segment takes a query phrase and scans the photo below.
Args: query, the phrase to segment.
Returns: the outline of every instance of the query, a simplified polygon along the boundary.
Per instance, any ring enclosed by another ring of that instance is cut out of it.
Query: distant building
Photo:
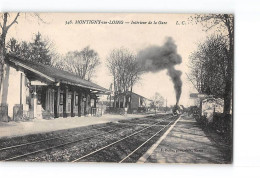
[[[110,94],[109,90],[89,81],[82,79],[77,76],[65,71],[60,70],[56,68],[33,62],[24,60],[11,55],[7,55],[4,67],[3,85],[0,94],[0,121],[20,120],[24,118],[43,118],[75,116],[81,116],[95,113],[96,103],[99,94]]]
[[[132,112],[144,111],[145,110],[149,109],[150,103],[153,101],[151,100],[133,92],[126,92],[126,94],[124,93],[117,94],[114,98],[115,102],[115,107],[118,108],[126,108]]]

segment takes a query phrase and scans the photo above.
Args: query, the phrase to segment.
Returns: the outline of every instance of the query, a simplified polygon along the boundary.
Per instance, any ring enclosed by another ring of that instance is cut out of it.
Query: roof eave
[[[85,88],[92,90],[95,90],[105,93],[109,92],[108,91],[101,89],[93,87],[80,84],[73,83],[68,81],[62,80],[59,82],[66,84],[72,85],[80,87]]]
[[[27,65],[20,62],[14,59],[16,58],[11,55],[8,55],[8,60],[13,63],[17,66],[21,67],[32,72],[49,81],[55,83],[63,83],[72,85],[77,86],[84,88],[90,89],[92,90],[96,90],[103,93],[104,94],[109,94],[112,93],[108,90],[91,86],[84,85],[77,83],[70,82],[66,80],[60,80],[53,77],[51,77],[43,73],[38,71],[31,67],[27,66]]]
[[[31,71],[36,74],[39,75],[44,78],[52,82],[55,82],[55,79],[38,71],[26,65],[19,62],[15,61],[11,59],[8,59],[17,66],[19,66],[30,71]]]

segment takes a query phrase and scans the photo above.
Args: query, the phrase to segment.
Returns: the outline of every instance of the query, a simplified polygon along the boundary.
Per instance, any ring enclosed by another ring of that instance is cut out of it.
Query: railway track
[[[20,142],[13,144],[4,144],[7,142],[9,143],[9,138],[5,139],[6,140],[0,139],[0,152],[4,150],[9,149],[16,147],[23,146],[27,145],[34,144],[46,141],[57,139],[61,138],[66,137],[72,136],[74,134],[68,135],[62,135],[60,138],[60,134],[57,134],[55,135],[59,137],[47,137],[43,139],[39,140],[33,140],[29,142]],[[144,119],[146,122],[150,121],[150,122],[155,118],[161,117],[159,116],[147,116],[147,117],[139,119],[138,118],[138,123],[142,122]],[[111,125],[119,124],[123,124],[125,123],[123,120],[122,122],[106,123]],[[92,128],[88,130],[96,130],[109,127],[110,126],[103,126],[105,127]],[[66,133],[70,133],[72,132],[70,131],[74,129],[68,129],[70,130],[66,130]],[[82,130],[80,129],[82,128],[87,128],[85,127],[80,127],[76,129]],[[22,138],[20,137],[13,137],[16,138]],[[49,133],[53,133],[51,132],[47,132],[47,134]],[[20,139],[19,139],[15,141],[20,141]],[[29,137],[31,136],[29,135],[28,135]],[[26,137],[28,138],[27,135]],[[134,120],[136,120],[135,118]],[[89,125],[88,127],[90,127]]]
[[[121,163],[124,162],[157,136],[174,121],[170,121],[166,125],[164,121],[173,117],[169,117],[165,119],[160,119],[163,117],[160,117],[159,120],[157,119],[148,120],[148,123],[155,122],[151,124],[146,124],[142,122],[146,121],[143,119],[141,124],[131,123],[117,123],[111,126],[105,126],[97,128],[91,129],[94,131],[98,131],[98,134],[90,135],[83,137],[84,133],[80,133],[75,135],[67,135],[60,137],[54,137],[36,141],[29,142],[11,146],[4,147],[0,149],[0,154],[1,160],[7,161],[20,160],[24,161],[28,157],[37,155],[47,151],[58,150],[67,146],[72,146],[75,144],[84,146],[84,145],[88,140],[93,139],[100,137],[106,136],[109,134],[114,134],[118,131],[126,129],[130,129],[133,128],[133,132],[124,136],[117,140],[113,140],[108,144],[103,146],[99,146],[95,149],[84,154],[79,157],[74,158],[69,162],[74,162],[87,161],[86,158],[95,155],[112,147],[121,143],[122,142],[139,135],[143,132],[150,129],[149,136],[139,145],[133,150],[117,162]],[[61,139],[60,144],[51,146],[46,148],[41,148],[37,150],[21,154],[5,157],[1,156],[1,152],[15,149],[19,149],[21,147],[31,146],[35,145],[42,144],[49,141],[56,141]],[[116,129],[105,131],[99,131],[97,130],[107,129],[115,127],[117,125]],[[77,135],[82,137],[79,139],[74,139]],[[155,133],[154,130],[160,128]],[[73,140],[70,137],[72,136],[74,137]]]
[[[3,159],[3,161],[10,161],[24,157],[39,153],[45,151],[57,148],[66,146],[67,145],[83,141],[95,137],[104,135],[108,133],[114,132],[121,129],[113,129],[113,130],[102,132],[104,133],[98,134],[97,134],[89,136],[76,140],[75,140],[68,142],[63,143],[59,145],[52,146],[47,148],[45,148],[31,152],[16,156]],[[43,143],[50,140],[65,139],[65,137],[63,138],[55,138],[49,139],[38,141],[33,142],[25,144],[23,144],[20,146],[12,146],[8,148],[11,149],[27,145],[32,145],[36,144]],[[103,128],[98,128],[101,129],[105,128],[106,127],[101,127]],[[77,134],[77,136],[81,135],[83,134]],[[108,126],[107,128],[111,127],[112,126]]]
[[[105,149],[115,144],[128,138],[141,132],[149,128],[150,128],[155,125],[161,122],[158,122],[154,124],[144,128],[129,135],[127,135],[127,136],[120,139],[116,141],[105,146],[98,149],[83,156],[72,161],[72,162],[76,162],[81,160],[100,151]]]
[[[95,154],[98,155],[97,153],[102,151],[103,150],[109,150],[108,148],[121,142],[142,132],[151,127],[153,127],[154,126],[150,126],[136,132],[127,136],[116,141],[110,144],[100,148],[79,158],[72,161],[73,162],[80,162],[80,161],[84,162],[89,161],[85,159],[90,156]],[[173,122],[170,122],[146,140],[137,147],[125,157],[119,161],[116,162],[121,163],[128,159],[130,157],[142,147],[158,134],[160,132],[168,126],[168,125]]]
[[[149,138],[136,148],[134,149],[136,150],[134,150],[125,157],[118,162],[119,163],[121,163],[128,159],[130,157],[142,147],[146,144],[151,140],[162,131],[171,124],[174,122],[170,122],[162,128]]]
[[[94,162],[95,162],[96,158],[99,158],[96,156],[101,156],[108,157],[105,155],[101,154],[101,152],[105,151],[105,153],[113,153],[113,151],[116,147],[113,148],[112,146],[116,145],[120,146],[121,141],[122,142],[126,143],[129,142],[124,140],[126,140],[135,137],[139,138],[141,136],[137,136],[141,134],[143,135],[147,135],[145,134],[147,133],[141,133],[147,131],[147,130],[152,128],[156,128],[160,127],[160,129],[155,132],[152,130],[150,131],[152,131],[150,135],[148,133],[148,137],[146,136],[146,139],[141,142],[141,143],[134,147],[134,149],[132,150],[122,158],[121,158],[116,161],[111,161],[114,162],[121,163],[125,161],[135,154],[138,150],[139,150],[154,138],[161,132],[174,122],[176,120],[172,121],[171,121],[164,125],[158,125],[158,124],[163,122],[158,122],[142,129],[135,132],[124,137],[123,137],[116,141],[105,146],[99,148],[80,157],[70,162]],[[89,159],[86,159],[94,155],[96,155],[95,156]],[[114,160],[114,159],[118,157],[109,157]],[[103,160],[98,160],[100,161],[96,161],[96,162],[100,162]],[[131,140],[136,141],[136,139],[133,139]],[[94,157],[94,161],[93,160]]]
[[[36,141],[24,143],[19,144],[5,147],[0,148],[0,152],[5,150],[12,149],[28,145],[36,144],[49,141],[52,140],[61,139],[65,139],[67,137],[73,136],[73,134],[68,134],[70,135],[65,135],[61,137],[53,137],[49,138]],[[103,127],[91,129],[93,130],[97,130],[112,127],[110,126],[105,126]],[[79,133],[81,134],[76,134],[76,136],[82,135],[84,133]]]
[[[110,124],[114,125],[114,123],[107,123],[105,127],[103,124],[92,126],[94,125],[81,127],[76,128],[66,129],[56,131],[40,133],[38,134],[30,134],[23,136],[17,136],[10,138],[6,138],[0,139],[0,152],[5,150],[8,149],[14,148],[20,146],[24,146],[28,144],[29,145],[34,143],[48,141],[53,139],[57,139],[65,137],[73,136],[75,134],[75,130],[77,130],[77,134],[82,134],[86,132],[87,131],[91,131],[109,127],[112,125]]]

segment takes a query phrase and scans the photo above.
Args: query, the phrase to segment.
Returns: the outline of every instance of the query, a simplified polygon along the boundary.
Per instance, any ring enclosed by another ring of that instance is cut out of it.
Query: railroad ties
[[[100,125],[96,125],[89,127],[77,129],[72,129],[56,136],[41,138],[37,140],[33,140],[28,142],[17,142],[12,145],[0,147],[0,160],[5,161],[51,161],[80,162],[115,162],[120,163],[127,162],[134,163],[153,145],[176,120],[179,117],[174,117],[170,115],[160,116],[143,118],[130,120],[120,121],[116,123],[111,123]]]

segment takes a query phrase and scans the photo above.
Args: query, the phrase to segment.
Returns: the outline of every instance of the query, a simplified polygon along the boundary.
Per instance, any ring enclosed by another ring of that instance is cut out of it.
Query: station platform
[[[115,122],[121,120],[125,120],[134,118],[138,118],[145,117],[150,115],[152,114],[136,114],[118,115],[106,114],[104,115],[99,117],[91,116],[86,117],[84,116],[80,117],[56,118],[48,120],[42,119],[38,119],[30,121],[16,122],[10,121],[12,122],[0,122],[0,138],[7,137],[21,136],[29,134],[33,134],[47,132],[73,128],[92,125],[106,123],[111,122]]]
[[[228,149],[215,143],[210,137],[211,136],[206,135],[195,119],[184,114],[185,115],[180,116],[177,120],[155,144],[139,159],[137,163],[162,163],[193,164],[197,163],[202,164],[223,164],[232,163],[229,161],[227,161],[227,157],[225,155]]]

